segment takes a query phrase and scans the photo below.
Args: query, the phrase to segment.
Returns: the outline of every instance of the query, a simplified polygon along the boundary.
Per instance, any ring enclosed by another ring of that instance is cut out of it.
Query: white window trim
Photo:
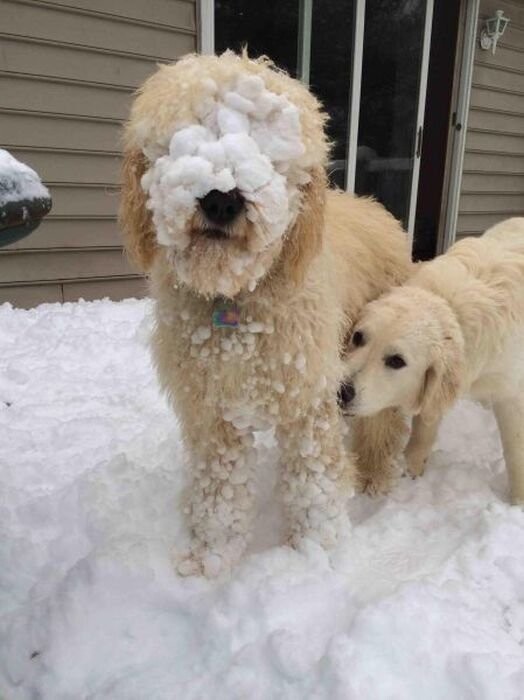
[[[214,0],[198,0],[197,5],[197,13],[198,35],[199,38],[198,49],[201,54],[215,54],[215,25]]]
[[[305,85],[309,85],[310,79],[311,46],[312,18],[313,0],[299,0],[299,7],[298,45],[297,50],[297,76]]]
[[[460,125],[460,130],[453,126],[453,141],[449,171],[449,176],[445,198],[445,216],[444,225],[437,243],[437,253],[442,255],[455,241],[458,216],[468,120],[476,42],[480,0],[466,0],[466,9],[464,39],[458,69],[460,73],[460,79],[458,89],[455,123]]]
[[[418,195],[418,189],[420,173],[421,155],[423,145],[425,113],[430,51],[434,4],[433,0],[427,0],[426,5],[423,45],[423,51],[421,63],[419,82],[419,91],[415,138],[413,158],[413,166],[411,184],[410,202],[408,211],[407,228],[410,244],[412,247],[414,233]],[[420,152],[417,157],[417,150]],[[418,143],[420,137],[421,143]]]
[[[355,0],[353,26],[353,52],[351,74],[351,89],[348,119],[348,130],[346,160],[346,190],[353,193],[355,188],[359,122],[361,90],[362,66],[365,22],[366,0]]]

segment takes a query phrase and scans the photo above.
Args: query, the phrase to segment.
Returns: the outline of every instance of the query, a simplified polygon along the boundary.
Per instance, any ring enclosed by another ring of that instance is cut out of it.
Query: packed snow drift
[[[228,580],[179,579],[171,563],[171,547],[187,544],[180,503],[186,476],[177,423],[158,390],[146,347],[152,318],[150,302],[129,300],[42,306],[29,312],[0,306],[0,696],[6,700],[190,700],[281,699],[350,700],[398,698],[403,700],[510,699],[524,698],[524,512],[507,504],[507,484],[496,426],[490,411],[462,401],[446,419],[424,478],[416,481],[402,479],[388,498],[354,497],[349,506],[353,532],[331,555],[307,541],[299,552],[280,545],[280,509],[273,494],[278,454],[271,433],[257,434],[258,476],[260,480],[259,516],[251,550]]]

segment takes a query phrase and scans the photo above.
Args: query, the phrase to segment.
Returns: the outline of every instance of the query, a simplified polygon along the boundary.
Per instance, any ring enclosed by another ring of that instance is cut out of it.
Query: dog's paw
[[[403,471],[403,475],[411,477],[413,479],[419,478],[424,474],[426,462],[426,458],[417,455],[413,455],[405,454],[405,467]]]
[[[387,472],[369,473],[364,473],[358,474],[357,481],[357,491],[372,497],[382,496],[388,494],[391,490],[395,481],[395,474],[393,470]]]
[[[344,538],[350,536],[351,528],[349,518],[342,505],[337,506],[333,505],[330,513],[318,511],[314,513],[310,512],[309,516],[315,515],[314,519],[310,517],[299,527],[295,526],[293,532],[289,534],[286,542],[295,549],[300,549],[304,541],[312,541],[316,543],[326,550],[332,549]]]
[[[246,547],[246,538],[234,536],[219,545],[210,546],[195,541],[189,550],[183,553],[175,552],[174,557],[175,568],[180,576],[204,576],[208,578],[214,578],[231,573],[232,568],[238,563]]]
[[[176,571],[179,575],[184,577],[193,576],[200,576],[204,575],[202,561],[191,552],[188,552],[182,555],[178,552],[174,552],[173,557],[173,563]]]
[[[231,568],[231,564],[224,555],[205,548],[196,548],[183,554],[175,554],[175,567],[178,574],[183,577],[192,576],[204,576],[207,578],[216,578],[224,573],[230,572]]]

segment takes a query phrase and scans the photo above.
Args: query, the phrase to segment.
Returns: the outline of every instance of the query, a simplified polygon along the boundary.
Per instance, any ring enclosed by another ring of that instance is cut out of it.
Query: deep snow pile
[[[49,198],[49,193],[46,187],[42,183],[37,173],[30,167],[14,158],[8,151],[0,148],[0,206],[4,206],[7,202],[13,202],[27,199],[44,198]]]
[[[146,348],[150,308],[148,302],[130,301],[121,303],[101,302],[43,306],[27,312],[0,306],[0,612],[0,695],[8,699],[76,700],[295,699],[514,699],[524,697],[524,512],[506,505],[506,482],[496,428],[491,413],[464,401],[447,418],[426,476],[416,482],[403,479],[388,499],[354,498],[350,507],[354,527],[352,537],[330,557],[311,543],[298,552],[279,546],[279,511],[272,497],[277,452],[269,433],[257,436],[261,492],[260,515],[253,547],[229,581],[219,583],[176,577],[170,561],[170,546],[186,541],[178,503],[184,479],[177,427],[157,389]]]

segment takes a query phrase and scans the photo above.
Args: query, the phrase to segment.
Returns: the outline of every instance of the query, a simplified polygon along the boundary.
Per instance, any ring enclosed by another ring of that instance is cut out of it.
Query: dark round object
[[[224,225],[232,222],[244,206],[244,199],[237,189],[225,193],[215,190],[210,191],[205,197],[200,200],[200,205],[207,218],[211,223],[219,225]]]
[[[353,384],[350,382],[343,382],[340,386],[337,395],[337,399],[338,405],[342,408],[346,408],[353,400],[355,396],[355,390]]]
[[[51,210],[52,202],[51,198],[35,198],[8,202],[0,207],[0,246],[5,246],[15,242],[30,234],[33,230],[37,228],[44,216]]]

